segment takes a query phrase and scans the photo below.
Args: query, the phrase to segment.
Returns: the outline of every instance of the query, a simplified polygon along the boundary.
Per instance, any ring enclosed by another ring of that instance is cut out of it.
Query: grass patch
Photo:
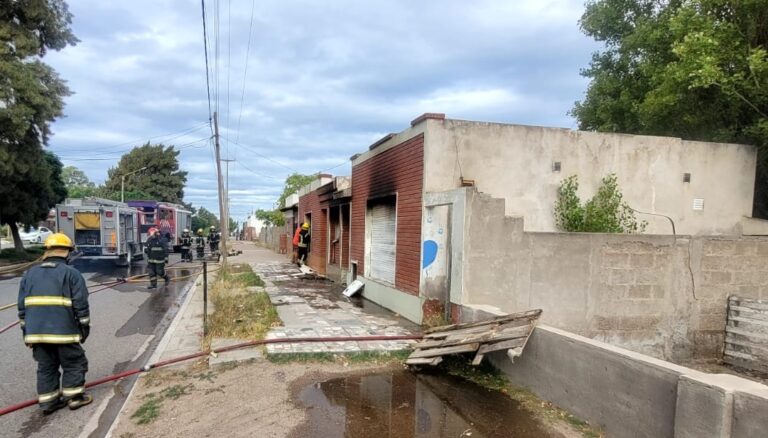
[[[24,252],[19,252],[14,249],[16,248],[7,248],[0,250],[0,262],[4,262],[7,264],[21,263],[34,261],[41,257],[45,251],[44,247],[31,247],[25,248]]]
[[[471,365],[465,356],[448,356],[440,366],[450,375],[462,378],[485,388],[502,392],[518,402],[523,407],[534,414],[545,422],[564,422],[568,424],[585,438],[600,438],[604,436],[600,430],[551,403],[540,399],[530,391],[512,386],[504,375],[487,361],[476,367]]]
[[[141,405],[131,416],[132,419],[135,419],[137,424],[142,425],[150,424],[159,417],[162,400],[156,397],[152,397]]]
[[[166,399],[176,400],[181,396],[189,394],[188,390],[194,389],[194,387],[191,383],[186,385],[176,385],[163,389],[160,393],[161,396]]]
[[[264,285],[263,280],[246,264],[228,266],[220,271],[211,288],[211,300],[215,309],[209,320],[209,334],[205,342],[205,347],[209,347],[213,337],[232,338],[254,340],[263,339],[270,328],[281,325],[276,308],[272,304],[268,295],[264,292],[246,292],[247,287]]]
[[[383,364],[395,362],[399,363],[403,361],[410,355],[410,351],[405,350],[391,352],[367,351],[352,353],[331,353],[327,352],[307,353],[289,353],[269,354],[266,356],[269,361],[276,364],[299,363],[359,363],[376,363]]]

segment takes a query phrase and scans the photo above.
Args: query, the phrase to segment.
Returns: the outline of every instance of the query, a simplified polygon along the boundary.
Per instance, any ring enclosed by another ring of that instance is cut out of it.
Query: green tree
[[[318,175],[305,175],[297,173],[293,173],[286,178],[285,185],[283,190],[277,202],[277,209],[285,207],[285,201],[287,197],[299,191],[299,189],[315,180]]]
[[[285,225],[285,221],[284,217],[282,213],[279,209],[271,210],[258,209],[255,213],[257,219],[261,220],[268,226],[281,226]]]
[[[187,180],[187,172],[179,170],[178,156],[180,152],[172,146],[166,146],[162,144],[153,145],[149,143],[142,146],[133,148],[130,152],[122,156],[117,166],[108,170],[108,177],[105,183],[105,194],[120,193],[122,176],[146,167],[145,170],[128,175],[125,179],[126,194],[131,191],[147,195],[146,198],[175,203],[180,203],[183,198],[183,190]]]
[[[571,176],[562,181],[558,191],[558,197],[554,210],[556,224],[559,230],[570,232],[618,233],[628,233],[643,232],[648,224],[644,221],[638,222],[632,209],[624,200],[615,174],[609,174],[602,179],[595,195],[583,205],[577,193],[579,186],[577,176]]]
[[[584,100],[575,104],[571,114],[578,118],[580,129],[615,132],[678,136],[686,139],[754,144],[758,149],[758,162],[754,216],[768,218],[768,3],[764,0],[590,0],[580,22],[583,32],[606,45],[603,50],[594,54],[590,67],[582,72],[591,81]]]
[[[192,218],[192,232],[196,233],[198,229],[202,229],[206,235],[207,235],[211,226],[215,226],[218,230],[220,224],[218,219],[216,215],[208,210],[204,207],[200,207],[200,208],[196,210],[195,214]]]
[[[43,160],[35,166],[35,171],[31,174],[22,176],[23,184],[18,181],[6,181],[16,186],[16,190],[7,194],[3,201],[2,207],[3,213],[3,219],[8,224],[14,240],[14,245],[17,251],[24,252],[23,243],[20,238],[18,224],[25,226],[36,225],[41,220],[46,218],[51,208],[65,199],[67,193],[61,175],[63,166],[57,157],[53,153],[45,151],[43,155]]]
[[[61,0],[28,0],[0,2],[0,86],[0,182],[0,218],[10,226],[17,251],[24,251],[19,238],[17,224],[32,225],[46,216],[50,207],[60,200],[61,165],[56,158],[44,151],[50,132],[50,123],[63,114],[63,98],[71,94],[64,82],[53,69],[40,60],[48,50],[60,50],[78,41],[70,30],[71,16],[65,2]]]
[[[81,170],[73,166],[68,166],[63,168],[62,177],[64,183],[67,191],[67,197],[74,198],[81,198],[91,196],[98,196],[100,195],[95,183],[91,182],[85,173]]]

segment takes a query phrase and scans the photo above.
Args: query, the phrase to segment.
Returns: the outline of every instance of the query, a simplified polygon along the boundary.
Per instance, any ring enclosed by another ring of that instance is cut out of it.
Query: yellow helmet
[[[301,227],[302,229],[307,230],[311,227],[310,226],[308,223],[303,223]]]
[[[74,246],[70,238],[64,234],[60,233],[55,233],[46,238],[44,245],[48,249],[57,248],[61,248],[74,249]]]
[[[200,227],[197,231],[197,234],[200,235],[203,233],[203,229],[201,228]]]

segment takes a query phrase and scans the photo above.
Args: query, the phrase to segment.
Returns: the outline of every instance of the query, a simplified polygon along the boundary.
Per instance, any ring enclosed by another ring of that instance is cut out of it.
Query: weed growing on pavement
[[[211,300],[215,309],[209,320],[209,332],[203,346],[208,349],[214,337],[254,340],[263,339],[270,328],[281,325],[276,309],[272,304],[268,295],[264,292],[253,293],[246,291],[247,287],[264,285],[262,279],[246,264],[227,266],[220,271],[218,276],[211,288]]]
[[[168,399],[175,400],[184,395],[189,394],[188,390],[194,389],[194,387],[191,383],[186,385],[176,385],[163,389],[160,393],[161,397]]]
[[[140,425],[145,425],[150,423],[159,417],[162,400],[155,397],[152,397],[142,404],[131,417],[132,419],[136,419],[136,423]]]
[[[536,415],[541,419],[550,423],[558,421],[567,423],[585,438],[599,438],[603,436],[600,430],[551,403],[540,399],[530,391],[512,386],[504,375],[486,360],[478,366],[472,366],[467,356],[448,356],[439,366],[450,375],[461,378],[488,389],[502,392],[517,402],[526,409]]]

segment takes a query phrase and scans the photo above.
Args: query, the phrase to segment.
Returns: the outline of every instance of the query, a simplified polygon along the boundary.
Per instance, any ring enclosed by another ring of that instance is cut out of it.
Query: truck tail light
[[[60,213],[60,217],[64,217],[64,218],[68,217],[68,212],[66,211],[61,211]]]
[[[112,218],[113,216],[113,212],[111,211],[106,211],[106,217],[108,218]]]

